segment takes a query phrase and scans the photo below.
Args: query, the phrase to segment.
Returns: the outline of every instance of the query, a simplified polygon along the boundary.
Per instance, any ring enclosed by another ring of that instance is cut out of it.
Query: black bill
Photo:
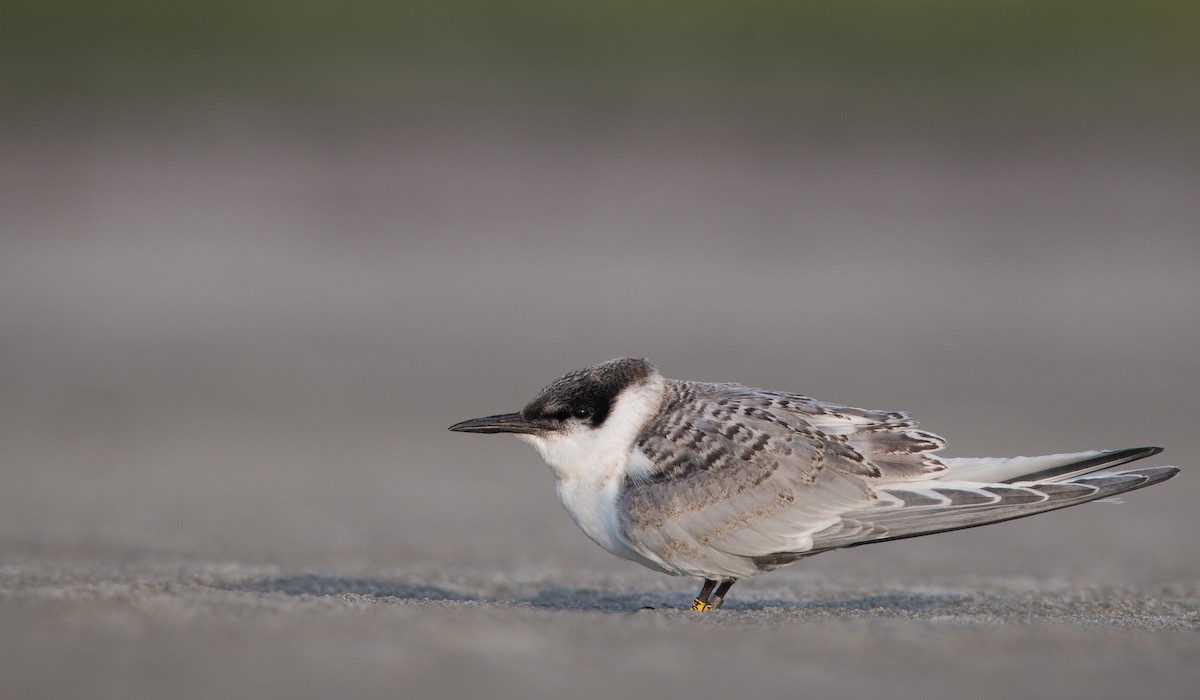
[[[548,426],[541,422],[526,419],[519,413],[507,413],[477,418],[461,422],[448,427],[452,431],[474,433],[506,433],[529,434],[544,432]]]

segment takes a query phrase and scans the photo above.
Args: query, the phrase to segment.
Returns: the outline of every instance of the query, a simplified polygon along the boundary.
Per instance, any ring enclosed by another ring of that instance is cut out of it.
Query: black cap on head
[[[505,432],[534,434],[556,430],[570,424],[583,423],[594,428],[602,425],[610,413],[616,398],[625,388],[643,381],[655,373],[655,368],[648,360],[640,358],[618,358],[591,367],[570,372],[546,387],[517,414],[505,414],[466,421],[450,427],[454,431],[488,433]]]

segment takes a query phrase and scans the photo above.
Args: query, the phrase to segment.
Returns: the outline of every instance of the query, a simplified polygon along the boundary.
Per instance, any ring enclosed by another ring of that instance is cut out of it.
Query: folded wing
[[[1173,467],[1113,471],[1115,467],[1160,451],[1152,448],[1004,459],[939,459],[932,453],[945,445],[940,437],[919,429],[907,414],[825,404],[803,396],[749,389],[743,386],[680,383],[658,421],[639,438],[630,473],[619,494],[620,531],[632,548],[675,573],[713,578],[749,576],[822,551],[977,526],[1026,516],[1111,496],[1165,480],[1179,471]]]

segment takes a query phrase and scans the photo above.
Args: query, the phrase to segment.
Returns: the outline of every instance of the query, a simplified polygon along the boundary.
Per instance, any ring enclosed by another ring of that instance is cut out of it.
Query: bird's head
[[[613,452],[627,454],[644,423],[657,408],[661,398],[662,377],[648,360],[637,358],[620,358],[569,373],[547,386],[519,412],[499,414],[468,420],[449,426],[451,431],[477,433],[512,433],[532,443],[557,472],[575,472],[586,463],[604,462]]]

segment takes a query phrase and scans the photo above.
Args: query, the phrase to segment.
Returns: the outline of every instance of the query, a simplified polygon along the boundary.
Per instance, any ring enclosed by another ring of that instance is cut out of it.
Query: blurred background
[[[0,7],[0,604],[7,688],[31,696],[394,696],[398,681],[432,694],[507,696],[679,693],[684,667],[694,694],[858,688],[873,696],[1009,698],[1052,690],[1060,698],[1194,694],[1194,635],[1093,635],[1076,607],[1040,626],[1032,612],[1057,599],[1104,610],[1147,612],[1139,629],[1160,629],[1195,602],[1200,454],[1200,4],[1180,0],[596,2],[570,0],[102,2],[10,0]],[[651,357],[669,377],[741,382],[869,408],[905,409],[949,440],[948,456],[1033,454],[1160,443],[1183,475],[1116,505],[1087,505],[998,526],[830,554],[734,587],[733,610],[696,625],[661,609],[648,618],[542,610],[619,593],[616,609],[689,600],[693,583],[646,572],[589,544],[556,502],[551,476],[527,444],[445,431],[454,421],[516,409],[561,373],[621,355]],[[785,602],[755,618],[739,600]],[[987,604],[961,611],[977,590]]]
[[[1185,475],[1114,506],[1088,506],[1002,526],[819,557],[800,566],[838,578],[1017,575],[1134,583],[1195,579],[1199,446],[1195,415],[1200,379],[1200,4],[1180,1],[738,2],[520,0],[164,3],[5,2],[0,26],[0,556],[66,561],[232,561],[347,571],[417,566],[514,570],[530,565],[640,575],[587,541],[560,509],[548,471],[525,444],[446,432],[455,420],[515,409],[563,372],[621,355],[650,356],[666,375],[794,390],[829,401],[913,412],[925,427],[949,438],[948,456],[1029,454],[1160,443]],[[691,582],[663,580],[686,597]],[[799,568],[774,574],[783,586]]]
[[[1198,6],[1184,2],[812,3],[355,2],[329,3],[221,2],[171,7],[129,0],[110,3],[8,3],[1,12],[5,104],[0,139],[0,404],[5,486],[0,491],[0,542],[7,551],[105,556],[162,555],[266,561],[574,561],[622,567],[586,541],[558,508],[546,468],[518,441],[448,434],[446,424],[516,407],[560,373],[619,355],[650,356],[667,375],[788,389],[851,405],[906,409],[950,440],[949,455],[1011,455],[1160,443],[1185,467],[1200,451],[1192,413],[1200,383],[1200,55]],[[1112,564],[1063,554],[1069,546],[1110,547],[1164,572],[1200,574],[1200,562],[1145,538],[1188,537],[1200,523],[1186,497],[1200,495],[1200,480],[1183,479],[1126,505],[1045,516],[1071,535],[1031,522],[961,536],[1037,558],[1046,544],[1045,571]],[[892,546],[935,558],[951,536]],[[882,551],[842,556],[867,568]],[[946,566],[992,567],[987,556]]]
[[[173,7],[131,1],[6,4],[0,19],[5,102],[0,133],[0,404],[5,486],[0,491],[0,542],[7,551],[382,563],[440,559],[608,562],[562,516],[545,469],[523,444],[446,433],[449,422],[518,407],[560,373],[619,355],[651,356],[667,375],[784,388],[851,405],[907,409],[950,440],[949,455],[1002,455],[1161,443],[1185,467],[1200,451],[1192,413],[1200,383],[1200,85],[1197,5],[1183,2],[803,3],[372,2],[320,3],[221,2]],[[1031,522],[1006,527],[1049,545],[1045,570],[1110,564],[1062,556],[1066,546],[1109,546],[1174,574],[1200,574],[1197,558],[1145,545],[1147,535],[1187,537],[1200,523],[1184,497],[1200,494],[1200,481],[1132,496],[1126,508],[1049,515],[1069,531],[1115,517],[1101,537],[1069,538]],[[969,534],[1035,558],[1042,548],[1026,538]],[[949,537],[896,545],[934,557]],[[980,556],[964,569],[993,566]]]

